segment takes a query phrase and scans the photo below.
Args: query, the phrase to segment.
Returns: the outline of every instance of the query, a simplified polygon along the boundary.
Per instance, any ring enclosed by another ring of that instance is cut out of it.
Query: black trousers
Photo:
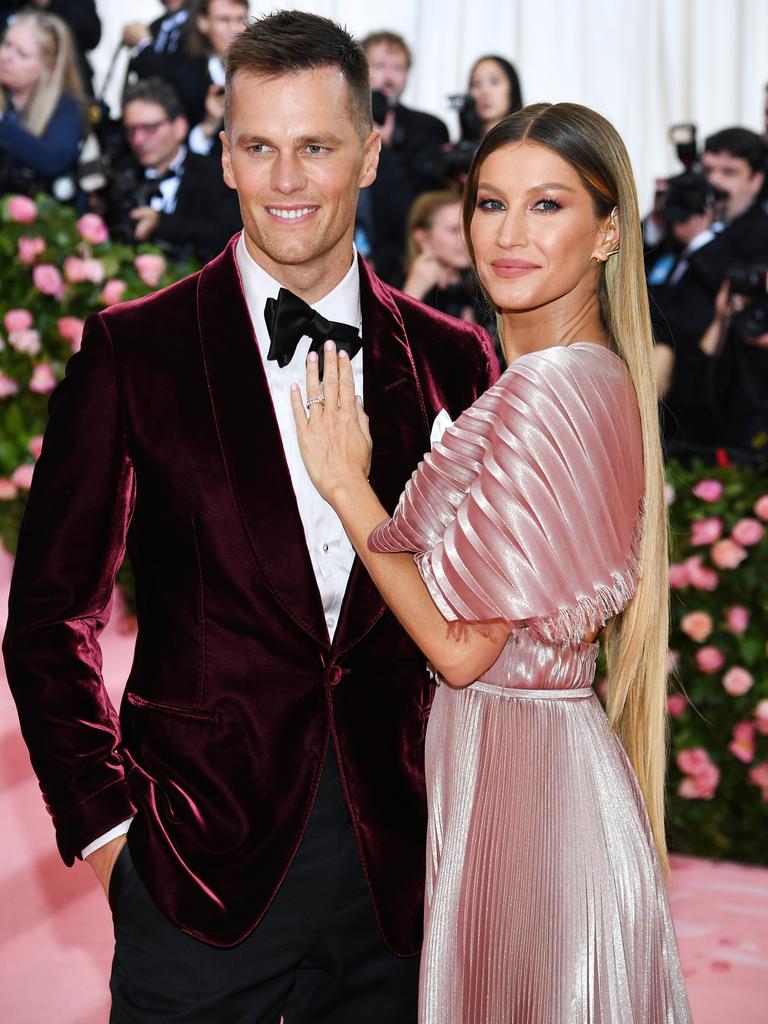
[[[418,957],[400,958],[387,949],[378,928],[334,762],[327,759],[311,817],[295,859],[273,903],[253,933],[235,948],[215,948],[183,933],[158,910],[135,871],[126,845],[116,863],[110,886],[116,940],[110,985],[113,1000],[109,1024],[183,1024],[278,1024],[281,1017],[289,1024],[413,1024],[417,1015]]]

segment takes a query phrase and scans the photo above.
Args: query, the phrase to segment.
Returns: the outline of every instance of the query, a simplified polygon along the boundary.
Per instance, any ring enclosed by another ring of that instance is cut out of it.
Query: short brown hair
[[[371,47],[375,45],[383,45],[393,49],[400,49],[405,55],[408,68],[412,66],[412,54],[410,49],[404,38],[398,34],[388,30],[381,30],[369,34],[362,40],[361,45],[366,55],[368,54]]]
[[[326,67],[338,67],[347,82],[351,108],[358,121],[358,131],[363,137],[372,130],[371,97],[367,58],[359,43],[343,28],[330,19],[301,11],[281,11],[260,19],[251,21],[228,48],[225,58],[226,86],[225,129],[229,128],[231,108],[231,86],[237,73],[243,71],[275,77],[285,74]]]

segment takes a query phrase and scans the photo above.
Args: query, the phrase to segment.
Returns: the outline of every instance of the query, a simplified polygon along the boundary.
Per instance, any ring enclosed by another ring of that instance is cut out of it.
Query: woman
[[[402,288],[405,293],[445,313],[473,322],[475,301],[473,276],[469,267],[469,256],[461,232],[461,203],[456,195],[449,191],[425,192],[415,200],[410,210],[407,225],[408,250],[406,260],[406,278]]]
[[[29,12],[18,15],[6,31],[0,44],[0,187],[5,192],[23,192],[29,194],[53,189],[58,198],[69,199],[74,196],[74,182],[68,179],[66,192],[54,188],[54,181],[74,172],[84,132],[82,108],[84,93],[75,62],[69,30],[59,18],[53,15]]]
[[[522,97],[519,79],[516,69],[509,61],[499,55],[486,55],[476,61],[470,73],[469,94],[475,102],[477,115],[482,127],[482,136],[508,115],[520,109],[522,105]]]
[[[666,896],[663,797],[668,592],[663,478],[639,212],[629,160],[618,134],[600,115],[574,104],[536,104],[505,119],[485,137],[470,171],[464,201],[464,223],[473,265],[498,312],[508,368],[495,385],[458,419],[419,466],[390,520],[366,480],[371,441],[346,357],[325,353],[324,405],[315,360],[307,364],[308,417],[297,387],[291,397],[303,454],[313,482],[334,507],[380,592],[440,676],[428,725],[426,758],[429,813],[426,926],[419,1010],[423,1024],[586,1024],[688,1024],[690,1017]],[[600,634],[608,661],[607,717],[592,689]]]

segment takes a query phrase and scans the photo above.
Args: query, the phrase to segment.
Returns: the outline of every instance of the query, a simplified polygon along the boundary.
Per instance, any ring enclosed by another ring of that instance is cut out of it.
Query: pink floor
[[[108,1016],[107,983],[112,944],[111,923],[107,904],[88,867],[82,864],[66,870],[56,853],[52,830],[18,730],[15,712],[2,678],[0,682],[0,864],[0,1024],[101,1024]],[[695,1024],[768,1024],[768,870],[675,857],[670,892]],[[105,676],[116,705],[130,664],[133,638],[121,635],[112,620],[103,642]],[[4,620],[11,560],[0,548],[0,621]]]

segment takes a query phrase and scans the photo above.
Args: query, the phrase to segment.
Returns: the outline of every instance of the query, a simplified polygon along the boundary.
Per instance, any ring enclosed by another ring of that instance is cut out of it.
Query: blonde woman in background
[[[297,386],[291,396],[302,452],[314,484],[338,512],[362,560],[389,605],[432,664],[439,680],[427,728],[426,773],[429,805],[426,928],[421,970],[420,1019],[425,1024],[690,1024],[690,1014],[665,889],[664,793],[667,618],[667,541],[662,464],[640,220],[631,166],[621,138],[602,116],[575,104],[536,104],[506,118],[484,138],[471,169],[464,197],[464,223],[473,265],[500,318],[508,370],[443,435],[417,469],[390,520],[367,481],[371,438],[346,357],[327,350],[322,393],[315,359],[307,364],[307,415]],[[600,639],[608,659],[607,715],[592,689]]]
[[[407,225],[406,277],[402,289],[407,294],[438,310],[474,323],[474,310],[475,298],[473,277],[469,265],[469,257],[461,228],[461,200],[451,191],[425,192],[415,200],[410,210]]]
[[[23,11],[6,30],[0,43],[0,193],[21,192],[28,194],[51,190],[55,180],[75,169],[84,132],[83,104],[85,96],[77,68],[69,29],[57,16]],[[59,198],[72,199],[74,192],[71,183],[67,193]]]

